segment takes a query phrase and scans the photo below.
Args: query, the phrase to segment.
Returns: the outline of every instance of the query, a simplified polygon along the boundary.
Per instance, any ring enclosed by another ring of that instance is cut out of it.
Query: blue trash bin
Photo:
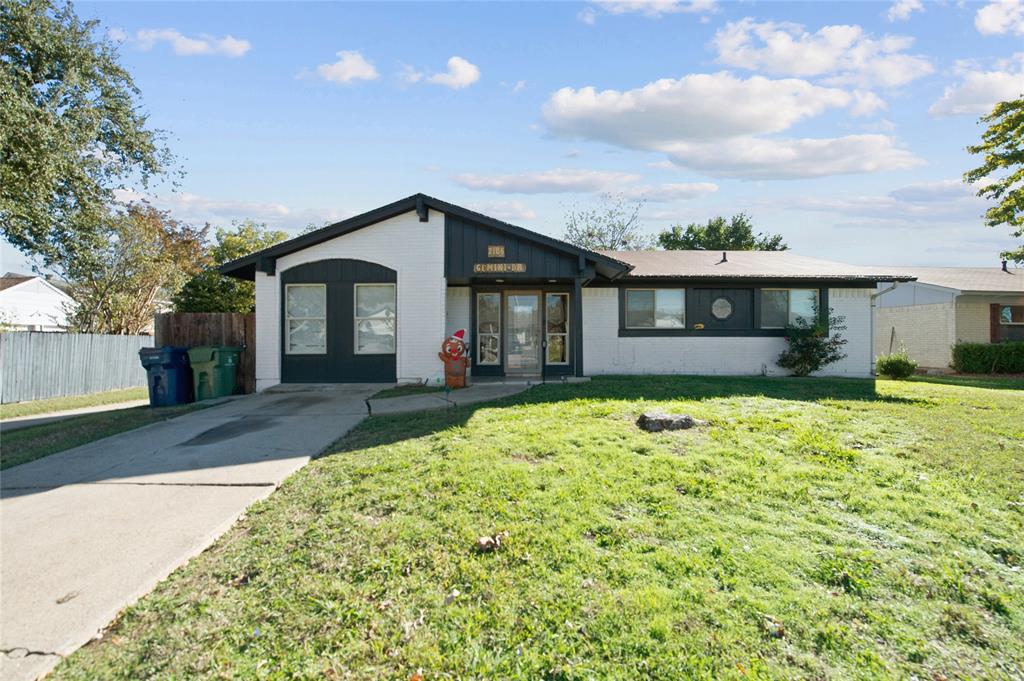
[[[160,348],[144,348],[139,351],[140,360],[147,373],[150,407],[161,407],[188,403],[192,401],[192,373],[188,359],[187,348],[165,346]]]

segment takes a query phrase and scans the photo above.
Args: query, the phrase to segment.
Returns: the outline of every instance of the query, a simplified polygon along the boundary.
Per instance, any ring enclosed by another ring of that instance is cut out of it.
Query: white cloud
[[[427,82],[444,86],[457,90],[470,86],[480,79],[480,71],[478,67],[462,57],[454,56],[447,61],[447,71],[429,76]]]
[[[562,135],[589,138],[631,148],[656,148],[677,140],[719,138],[780,132],[801,120],[818,115],[830,108],[846,107],[853,103],[853,96],[841,89],[819,87],[798,79],[771,80],[758,75],[744,80],[725,72],[714,74],[692,74],[676,80],[665,78],[628,91],[563,88],[554,93],[543,107],[542,116],[549,129]]]
[[[183,56],[216,55],[231,57],[241,57],[251,49],[251,44],[248,40],[240,39],[227,35],[221,38],[206,34],[202,34],[196,38],[189,37],[172,28],[162,29],[143,29],[136,32],[134,40],[140,49],[148,51],[158,43],[163,42],[169,44],[176,55]]]
[[[364,58],[360,52],[343,50],[336,53],[339,61],[317,65],[315,70],[320,77],[328,81],[343,84],[349,84],[358,80],[375,80],[379,78],[379,74],[373,63]]]
[[[1012,34],[1024,37],[1024,0],[996,0],[977,10],[975,17],[975,28],[984,35],[999,35]]]
[[[593,7],[586,7],[577,14],[578,20],[587,25],[595,25],[598,12]]]
[[[118,43],[124,42],[128,39],[129,35],[123,28],[117,27],[112,27],[106,30],[106,34],[107,38]]]
[[[781,22],[756,22],[750,17],[728,24],[716,33],[712,43],[718,54],[718,61],[727,65],[781,76],[828,77],[825,84],[844,85],[898,87],[933,72],[934,67],[927,58],[903,53],[913,45],[913,38],[904,36],[886,36],[874,40],[857,25],[831,25],[810,34],[801,24]]]
[[[924,6],[921,0],[897,0],[888,8],[887,17],[889,22],[902,21],[907,21],[914,12],[924,12]]]
[[[703,13],[716,11],[717,7],[715,0],[599,0],[595,3],[609,14],[616,15],[635,13],[655,19],[667,14],[688,13]]]
[[[594,140],[629,149],[664,152],[676,165],[698,169],[713,175],[747,178],[780,179],[907,169],[923,162],[913,154],[897,146],[893,138],[882,135],[858,135],[820,139],[765,139],[759,136],[782,132],[801,121],[834,108],[849,108],[852,115],[865,115],[886,106],[874,93],[823,87],[798,79],[773,80],[759,76],[743,79],[726,72],[714,74],[692,74],[677,80],[663,79],[629,91],[564,88],[554,93],[542,108],[542,118],[553,134]]]
[[[1024,94],[1024,53],[1018,53],[1009,59],[997,61],[993,70],[983,70],[977,64],[967,61],[958,62],[955,71],[961,77],[959,82],[945,88],[943,96],[931,105],[928,112],[933,116],[940,117],[962,115],[976,115],[989,113],[998,102],[1016,99]]]
[[[717,192],[719,188],[715,183],[700,182],[702,183],[674,183],[646,186],[627,187],[618,192],[629,199],[640,199],[652,202],[672,202],[697,198]]]
[[[756,179],[793,179],[894,170],[906,170],[920,165],[925,162],[911,152],[896,145],[893,138],[883,135],[851,135],[837,138],[771,139],[741,137],[710,142],[678,142],[665,149],[670,159],[680,166],[700,170],[716,176]]]
[[[402,67],[398,75],[399,80],[403,83],[409,85],[417,83],[423,78],[424,74],[408,64],[402,64]]]
[[[639,174],[612,171],[582,170],[557,168],[552,170],[496,175],[465,173],[455,176],[454,180],[463,187],[474,190],[484,190],[505,193],[519,193],[528,194],[609,191],[619,191],[623,185],[633,183],[640,179]]]
[[[850,109],[852,115],[857,116],[867,116],[875,113],[879,111],[888,109],[886,102],[873,92],[856,90],[853,94],[854,101]]]
[[[499,200],[487,202],[471,202],[466,205],[470,209],[497,219],[509,222],[520,220],[533,220],[537,218],[536,212],[518,200]]]
[[[659,170],[674,170],[678,167],[670,161],[668,159],[659,161],[647,163],[646,166],[649,168]]]
[[[124,203],[144,201],[162,210],[169,210],[173,218],[192,224],[200,225],[208,222],[215,225],[224,225],[233,220],[249,219],[264,223],[273,228],[300,230],[310,223],[322,224],[327,221],[336,221],[349,217],[350,213],[335,209],[292,209],[282,203],[213,198],[187,192],[178,192],[162,195],[153,195],[127,190],[116,190],[115,198]]]
[[[938,223],[947,224],[979,223],[987,206],[986,201],[975,195],[975,190],[958,179],[948,180],[914,183],[891,191],[883,195],[859,195],[826,198],[809,196],[797,200],[780,202],[784,207],[800,210],[832,213],[846,216],[898,224],[910,224],[929,227]]]

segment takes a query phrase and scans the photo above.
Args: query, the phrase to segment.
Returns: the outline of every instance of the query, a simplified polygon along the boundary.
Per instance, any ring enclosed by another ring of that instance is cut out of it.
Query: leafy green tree
[[[68,252],[96,248],[107,230],[107,207],[114,199],[114,190],[136,180],[144,187],[152,177],[166,170],[172,160],[159,132],[147,128],[147,118],[138,105],[139,92],[128,72],[119,65],[116,46],[106,38],[97,37],[97,22],[79,20],[71,5],[47,0],[0,0],[0,219],[0,233],[17,248],[48,266],[56,260],[66,261]]]
[[[216,269],[222,264],[276,244],[288,238],[288,233],[268,229],[265,224],[258,224],[250,220],[233,223],[233,229],[216,229],[212,246],[208,249],[207,256],[211,265],[193,277],[183,286],[174,299],[175,310],[179,312],[230,312],[249,313],[255,310],[255,290],[254,283],[224,276]]]
[[[733,216],[728,222],[722,215],[711,219],[705,224],[692,223],[683,228],[680,224],[658,233],[657,242],[660,247],[667,250],[743,250],[776,251],[788,250],[788,245],[783,242],[783,237],[777,234],[755,233],[749,216],[743,212]]]
[[[574,205],[566,215],[566,229],[563,239],[568,242],[580,247],[592,250],[640,250],[650,246],[650,240],[641,230],[639,215],[643,201],[628,201],[622,196],[603,194],[599,206],[584,209]]]
[[[990,124],[982,136],[982,143],[966,147],[969,153],[982,155],[984,160],[982,165],[965,173],[964,180],[969,183],[980,183],[977,195],[999,202],[987,210],[984,217],[987,226],[992,227],[1007,225],[1014,237],[1024,237],[1024,95],[1014,100],[998,103],[991,113],[981,118],[981,122]],[[1024,264],[1024,242],[1015,249],[1003,252],[1001,257]]]
[[[55,261],[55,268],[70,284],[69,293],[77,304],[70,319],[70,330],[83,333],[138,334],[150,328],[154,316],[195,271],[202,266],[206,228],[198,229],[171,219],[169,214],[144,204],[131,204],[127,210],[108,214],[102,222],[101,238],[96,246]]]

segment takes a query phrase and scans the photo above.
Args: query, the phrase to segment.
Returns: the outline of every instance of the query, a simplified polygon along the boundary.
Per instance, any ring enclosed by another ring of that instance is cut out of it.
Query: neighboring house
[[[952,346],[959,342],[990,343],[1012,340],[1024,340],[1024,269],[1011,268],[923,267],[900,267],[897,271],[915,276],[917,281],[892,284],[880,284],[876,304],[876,326],[875,355],[891,353],[905,346],[911,358],[924,368],[948,369],[952,360]]]
[[[256,375],[258,391],[279,383],[433,381],[443,378],[443,366],[437,355],[442,341],[456,329],[467,328],[472,376],[522,376],[550,378],[604,374],[782,374],[774,362],[785,346],[783,326],[797,316],[810,314],[816,301],[846,318],[847,357],[821,373],[840,376],[870,376],[872,368],[871,296],[883,276],[869,269],[797,256],[787,252],[727,252],[653,252],[594,252],[419,194],[303,235],[224,265],[222,273],[256,283]]]
[[[76,303],[63,289],[63,283],[35,275],[18,274],[9,272],[0,277],[0,324],[9,329],[21,331],[65,331],[68,324],[68,313],[73,310]]]

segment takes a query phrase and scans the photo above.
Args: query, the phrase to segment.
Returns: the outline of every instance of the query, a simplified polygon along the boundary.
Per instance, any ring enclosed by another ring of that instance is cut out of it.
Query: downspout
[[[900,282],[896,281],[889,287],[871,295],[870,300],[870,305],[871,309],[869,329],[870,329],[871,355],[872,359],[871,366],[871,376],[877,376],[875,359],[875,332],[876,300],[883,295],[896,289]]]

